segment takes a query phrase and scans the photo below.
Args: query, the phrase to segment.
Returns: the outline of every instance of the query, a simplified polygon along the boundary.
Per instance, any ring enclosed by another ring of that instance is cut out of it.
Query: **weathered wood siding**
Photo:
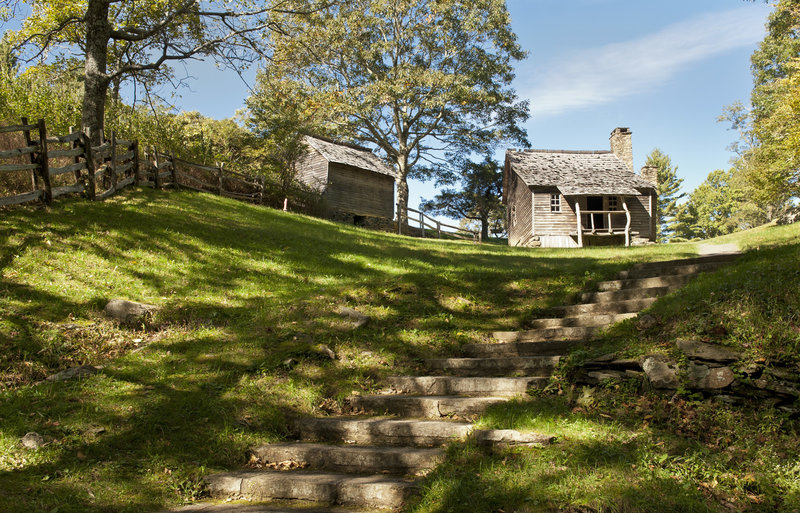
[[[328,170],[328,178],[327,189],[324,196],[329,213],[335,211],[392,219],[394,215],[394,185],[395,181],[393,177],[354,167],[334,163],[330,163]]]
[[[302,156],[296,163],[296,177],[298,181],[315,188],[320,192],[324,192],[328,181],[328,161],[316,150],[309,147],[309,151]]]
[[[531,235],[532,231],[532,201],[530,189],[520,178],[516,173],[511,172],[508,178],[508,202],[507,206],[509,243],[510,246],[517,246]]]
[[[652,216],[650,212],[651,207],[650,198],[647,194],[634,197],[629,197],[626,199],[628,207],[631,213],[631,231],[639,233],[639,237],[653,239],[652,222]],[[652,205],[656,204],[654,199]]]
[[[534,209],[533,217],[534,235],[567,235],[571,233],[576,232],[577,228],[574,206],[576,198],[572,197],[566,197],[560,194],[558,190],[554,188],[536,188],[534,191],[533,201]],[[559,194],[561,199],[561,212],[551,212],[551,194]],[[585,209],[585,198],[579,198],[581,209]]]

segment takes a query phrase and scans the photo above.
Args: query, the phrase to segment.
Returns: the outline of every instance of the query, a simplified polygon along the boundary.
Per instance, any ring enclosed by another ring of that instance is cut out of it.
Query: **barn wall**
[[[526,241],[532,233],[531,194],[529,187],[523,182],[517,174],[512,171],[508,177],[508,202],[507,206],[509,243],[510,246],[517,246]]]
[[[328,183],[325,198],[329,211],[334,211],[392,219],[394,215],[394,187],[395,181],[393,177],[341,164],[331,163],[328,172]]]
[[[296,168],[297,172],[296,177],[298,181],[315,188],[320,192],[324,192],[328,179],[328,161],[316,150],[309,147],[309,151],[304,154],[296,163]]]

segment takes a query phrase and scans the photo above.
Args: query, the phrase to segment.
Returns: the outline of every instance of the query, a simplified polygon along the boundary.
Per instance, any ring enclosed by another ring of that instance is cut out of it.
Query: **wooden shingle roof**
[[[617,156],[609,151],[524,150],[507,150],[506,161],[509,169],[517,173],[527,186],[534,187],[555,187],[564,195],[639,195],[646,189],[654,189],[654,184],[633,173]]]
[[[310,136],[304,136],[304,142],[319,152],[329,162],[347,165],[394,177],[396,176],[395,170],[384,162],[376,155],[366,148],[342,143],[338,143],[328,140]]]

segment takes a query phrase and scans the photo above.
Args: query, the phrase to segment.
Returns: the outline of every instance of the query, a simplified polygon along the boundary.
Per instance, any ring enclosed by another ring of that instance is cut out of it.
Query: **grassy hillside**
[[[153,511],[196,498],[203,474],[240,465],[247,446],[284,437],[287,416],[338,411],[338,401],[353,391],[374,389],[383,376],[414,370],[425,356],[450,353],[463,343],[481,339],[487,330],[516,328],[533,313],[567,302],[580,290],[636,262],[690,256],[696,251],[693,245],[567,250],[531,250],[449,241],[418,240],[362,230],[201,194],[137,191],[100,203],[67,200],[49,209],[3,211],[0,221],[0,291],[0,511]],[[640,505],[622,511],[648,511],[646,498],[662,490],[640,475],[641,461],[628,462],[617,449],[646,443],[640,425],[620,429],[598,398],[592,410],[578,411],[566,395],[492,412],[483,422],[501,427],[550,428],[567,441],[541,459],[536,452],[490,456],[470,447],[453,450],[452,461],[461,478],[454,481],[444,473],[434,476],[416,511],[474,511],[476,496],[485,512],[509,507],[539,512],[594,503],[595,510],[616,503],[620,490],[605,480],[604,461],[626,470],[621,477],[640,476],[625,488],[643,497]],[[101,308],[113,297],[158,304],[160,311],[147,326],[120,327],[104,318]],[[105,366],[99,374],[75,382],[33,384],[59,369],[85,363]],[[372,316],[370,324],[356,330],[335,312],[345,305]],[[675,486],[688,490],[689,504],[716,504],[698,492],[698,477],[688,476]],[[49,445],[37,450],[22,449],[18,440],[30,430],[45,435]],[[320,344],[337,352],[335,361],[323,354]],[[531,461],[550,470],[538,475]],[[786,429],[778,424],[771,433],[782,436]],[[643,457],[662,457],[643,449]]]

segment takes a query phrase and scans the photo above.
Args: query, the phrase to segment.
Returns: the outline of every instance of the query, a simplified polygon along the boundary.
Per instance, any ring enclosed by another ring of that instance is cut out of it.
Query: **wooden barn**
[[[326,217],[359,225],[372,225],[371,219],[391,220],[394,216],[394,195],[395,171],[367,148],[316,137],[304,136],[307,151],[296,163],[297,179],[321,192],[324,201]]]
[[[505,159],[503,186],[503,201],[507,205],[509,245],[536,247],[581,247],[585,245],[626,244],[655,241],[657,200],[655,188],[655,168],[644,167],[638,175],[633,172],[631,132],[628,128],[616,128],[610,136],[611,151],[523,150],[508,150]]]

